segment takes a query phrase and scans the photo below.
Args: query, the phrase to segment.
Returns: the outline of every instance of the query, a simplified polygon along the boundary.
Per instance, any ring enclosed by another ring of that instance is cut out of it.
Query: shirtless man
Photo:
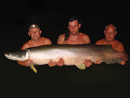
[[[68,22],[68,28],[69,32],[64,33],[66,34],[61,34],[58,39],[57,42],[57,44],[89,44],[90,43],[90,39],[89,36],[83,33],[79,32],[80,26],[81,28],[81,23],[79,21],[77,17],[71,17]],[[55,62],[52,62],[52,60],[49,64],[50,66],[54,66],[57,65],[61,66],[65,63],[64,62],[62,58],[57,62],[59,63]],[[92,66],[92,61],[87,59],[86,59],[84,63],[86,66],[86,67],[90,67],[91,64]]]
[[[32,38],[22,46],[21,50],[28,48],[33,47],[44,45],[51,45],[52,43],[50,39],[43,37],[40,36],[42,32],[43,31],[41,31],[39,26],[35,24],[33,24],[29,27],[28,31],[28,35]],[[30,65],[32,61],[28,59],[28,60],[21,62],[22,61],[18,61],[18,64],[22,65],[27,67],[30,66]]]
[[[105,45],[109,44],[112,45],[112,48],[119,52],[125,52],[124,47],[122,43],[115,39],[115,37],[117,33],[116,27],[112,24],[110,24],[106,26],[104,32],[105,38],[97,41],[96,44],[97,45]],[[125,62],[123,61],[122,60],[120,64],[122,65],[125,65]],[[99,60],[99,63],[103,62]]]
[[[90,43],[90,39],[89,36],[80,32],[79,31],[79,30],[81,26],[81,24],[76,17],[71,17],[73,18],[70,18],[68,26],[69,32],[64,33],[66,34],[61,34],[58,39],[57,44],[89,44]]]

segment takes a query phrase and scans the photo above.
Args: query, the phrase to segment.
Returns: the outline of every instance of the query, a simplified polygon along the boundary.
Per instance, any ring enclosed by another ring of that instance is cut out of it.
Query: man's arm
[[[87,44],[91,43],[90,39],[88,35],[83,35],[84,39],[85,40]]]
[[[57,44],[64,44],[65,42],[64,43],[65,35],[63,34],[59,36],[57,42]]]
[[[119,52],[124,52],[125,50],[124,49],[124,45],[121,43],[119,43],[116,48],[115,50],[117,50]]]
[[[52,43],[50,39],[46,38],[44,41],[45,45],[52,45]]]

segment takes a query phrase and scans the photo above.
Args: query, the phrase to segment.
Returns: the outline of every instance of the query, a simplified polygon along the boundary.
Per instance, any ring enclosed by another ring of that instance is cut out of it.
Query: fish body
[[[110,46],[104,45],[99,45],[86,44],[82,45],[46,45],[35,47],[30,48],[23,50],[15,52],[10,52],[5,54],[6,57],[11,60],[20,61],[24,61],[28,59],[30,59],[31,60],[33,65],[43,65],[48,64],[50,60],[55,61],[53,62],[58,62],[61,57],[64,61],[64,65],[69,65],[67,66],[76,65],[77,67],[84,64],[85,59],[89,59],[93,62],[96,62],[98,60],[102,60],[102,62],[106,62],[108,64],[120,63],[122,59],[126,60],[127,58],[127,57],[124,53],[120,53],[116,51]]]

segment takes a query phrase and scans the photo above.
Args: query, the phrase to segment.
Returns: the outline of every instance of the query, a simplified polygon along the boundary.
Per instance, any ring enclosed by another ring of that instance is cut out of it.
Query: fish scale
[[[127,55],[124,53],[120,53],[116,51],[109,46],[105,45],[99,45],[86,44],[82,45],[46,45],[34,47],[23,50],[21,50],[17,52],[13,52],[5,53],[5,55],[8,59],[18,61],[24,61],[28,59],[30,59],[31,60],[33,65],[43,65],[48,64],[50,60],[55,61],[53,62],[58,62],[61,57],[64,61],[65,62],[64,65],[71,66],[69,65],[74,65],[78,67],[80,69],[85,69],[85,64],[84,66],[85,59],[89,59],[93,62],[96,62],[98,60],[102,60],[102,61],[107,63],[108,64],[120,63],[121,61],[122,60],[127,61]],[[31,68],[33,68],[32,66]]]

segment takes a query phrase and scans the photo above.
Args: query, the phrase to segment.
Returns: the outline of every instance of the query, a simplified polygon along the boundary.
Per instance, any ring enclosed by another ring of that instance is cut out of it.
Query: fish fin
[[[74,66],[76,66],[76,67],[82,70],[85,70],[86,68],[85,64],[79,64]]]
[[[30,67],[35,73],[37,73],[37,71],[33,64],[31,62]]]

